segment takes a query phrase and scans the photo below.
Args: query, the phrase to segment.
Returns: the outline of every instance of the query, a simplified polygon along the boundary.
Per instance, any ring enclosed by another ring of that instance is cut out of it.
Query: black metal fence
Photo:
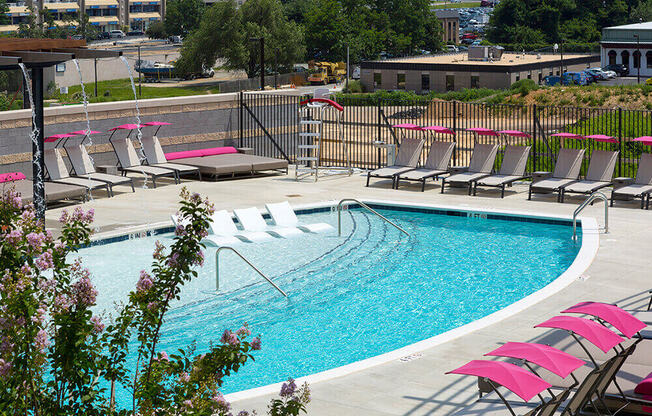
[[[323,127],[321,157],[322,163],[337,166],[345,165],[340,138],[346,145],[353,167],[371,169],[387,163],[387,152],[374,146],[375,141],[399,145],[403,137],[420,137],[426,140],[422,157],[423,162],[433,140],[451,140],[456,142],[452,165],[468,165],[475,143],[496,143],[532,146],[527,172],[553,170],[560,147],[586,148],[583,173],[587,168],[591,153],[596,149],[620,151],[615,176],[635,176],[640,153],[651,151],[649,147],[631,140],[639,136],[652,135],[652,111],[577,107],[492,104],[429,100],[394,100],[370,98],[345,97],[335,99],[345,109],[341,112],[329,112]],[[299,142],[299,107],[303,97],[280,95],[242,93],[240,103],[240,146],[253,147],[256,154],[285,158],[294,164]],[[393,128],[392,125],[410,123],[422,126],[438,125],[451,129],[456,135],[432,134],[427,132]],[[476,136],[466,129],[482,127],[494,130],[516,130],[526,133],[531,137],[493,136]],[[551,135],[559,132],[567,132],[582,135],[602,134],[614,137],[617,143],[559,138]],[[503,158],[499,154],[497,166]],[[338,130],[338,115],[341,123]]]

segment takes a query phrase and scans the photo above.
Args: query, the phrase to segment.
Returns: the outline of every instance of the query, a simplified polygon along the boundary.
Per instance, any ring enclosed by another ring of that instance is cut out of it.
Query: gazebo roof
[[[85,59],[119,57],[122,53],[119,51],[109,51],[105,50],[87,49],[85,40],[63,39],[33,39],[5,38],[0,44],[0,70],[17,69],[19,63],[23,63],[27,68],[38,67],[46,67],[51,66],[74,59]]]

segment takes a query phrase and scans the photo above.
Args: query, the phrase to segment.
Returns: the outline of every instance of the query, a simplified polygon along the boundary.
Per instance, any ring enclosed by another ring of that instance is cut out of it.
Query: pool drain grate
[[[415,353],[399,358],[397,361],[405,363],[420,359],[421,357],[422,359],[423,355],[422,353]]]

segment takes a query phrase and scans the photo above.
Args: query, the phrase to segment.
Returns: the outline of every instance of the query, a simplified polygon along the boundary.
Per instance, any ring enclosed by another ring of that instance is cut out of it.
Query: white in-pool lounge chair
[[[468,185],[469,196],[472,191],[472,184],[476,181],[490,175],[495,161],[498,149],[498,145],[484,144],[476,144],[474,148],[470,163],[468,168],[466,171],[449,176],[442,179],[441,193],[444,193],[445,185],[447,183],[464,184]]]
[[[386,178],[392,178],[392,188],[394,188],[394,183],[396,176],[416,168],[424,145],[424,140],[420,139],[403,138],[401,145],[398,150],[398,154],[395,161],[394,165],[378,169],[368,172],[366,187],[369,187],[369,181],[371,177]]]
[[[497,187],[501,188],[501,198],[504,198],[505,186],[510,186],[513,182],[530,177],[525,172],[531,146],[516,146],[508,145],[505,149],[504,156],[498,174],[487,176],[474,182],[473,189],[473,195],[476,195],[478,186]]]
[[[234,214],[240,223],[246,231],[255,232],[261,232],[278,237],[283,238],[294,235],[302,234],[303,232],[296,227],[292,227],[272,226],[268,225],[258,209],[254,207],[243,209],[235,209]]]
[[[91,159],[84,145],[82,144],[72,146],[65,146],[66,151],[71,162],[73,170],[76,176],[108,183],[113,195],[113,186],[117,185],[126,184],[130,185],[133,193],[135,191],[133,179],[129,177],[103,173],[96,172]]]
[[[156,179],[160,177],[174,177],[175,183],[179,183],[178,175],[175,170],[144,165],[140,165],[140,160],[133,145],[133,144],[129,138],[123,139],[113,139],[111,142],[119,162],[119,166],[123,173],[129,172],[141,174],[151,177],[155,189],[156,187]]]
[[[108,196],[111,197],[112,193],[108,183],[85,178],[77,177],[71,177],[66,167],[59,148],[52,148],[46,150],[43,152],[45,165],[50,179],[53,182],[79,186],[87,188],[89,192],[95,189],[103,188],[106,189]]]
[[[175,171],[178,177],[182,175],[193,174],[197,174],[200,181],[201,179],[201,172],[198,167],[168,162],[158,139],[156,136],[144,136],[140,139],[143,145],[143,151],[149,166],[158,167]]]
[[[211,217],[211,221],[209,226],[209,230],[211,234],[201,241],[219,246],[231,245],[243,242],[256,242],[269,240],[273,238],[270,234],[264,232],[239,230],[236,226],[231,215],[225,210],[221,210],[215,212]]]
[[[551,176],[548,176],[538,181],[534,181],[530,184],[528,196],[528,200],[531,200],[532,193],[551,193],[558,192],[558,202],[561,202],[561,188],[574,182],[576,182],[579,176],[585,149],[561,148],[558,155],[554,171]],[[548,172],[536,172],[540,174],[551,174]]]
[[[324,232],[334,229],[330,224],[324,223],[300,224],[298,219],[294,211],[287,200],[280,203],[270,203],[265,205],[266,208],[276,226],[288,228],[296,228],[304,232],[315,233]]]
[[[614,172],[618,156],[618,151],[593,150],[590,161],[585,180],[577,181],[561,187],[561,194],[560,201],[564,202],[565,193],[571,193],[590,194],[598,190],[611,185]]]
[[[396,175],[395,184],[395,188],[398,189],[400,180],[415,181],[421,182],[422,186],[422,193],[425,189],[425,184],[427,179],[432,178],[435,180],[440,176],[449,172],[449,168],[450,162],[456,142],[434,141],[429,151],[427,159],[423,167],[415,169]]]
[[[636,198],[641,198],[641,209],[645,208],[648,209],[649,205],[650,194],[652,191],[652,154],[648,153],[643,153],[639,160],[637,175],[633,182],[621,187],[614,187],[614,190],[612,191],[610,203],[612,207],[616,196],[620,196]]]

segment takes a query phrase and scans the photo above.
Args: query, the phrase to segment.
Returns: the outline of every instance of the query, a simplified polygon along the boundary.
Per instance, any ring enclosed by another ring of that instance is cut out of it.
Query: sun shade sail
[[[533,343],[519,342],[509,342],[504,345],[484,355],[487,356],[495,356],[516,358],[526,360],[546,369],[559,376],[565,378],[578,368],[585,364],[584,361],[558,349],[545,345]]]
[[[72,134],[67,133],[63,133],[61,134],[57,134],[49,136],[44,139],[44,142],[54,142],[60,139],[65,138],[74,137],[74,135]]]
[[[583,337],[600,349],[605,353],[618,344],[624,341],[624,339],[599,323],[587,319],[570,316],[557,316],[535,326],[540,327],[562,329],[572,332]]]
[[[607,322],[617,329],[628,338],[630,338],[647,325],[629,313],[614,305],[598,302],[581,302],[561,312],[563,313],[576,313],[592,315],[597,317]]]

